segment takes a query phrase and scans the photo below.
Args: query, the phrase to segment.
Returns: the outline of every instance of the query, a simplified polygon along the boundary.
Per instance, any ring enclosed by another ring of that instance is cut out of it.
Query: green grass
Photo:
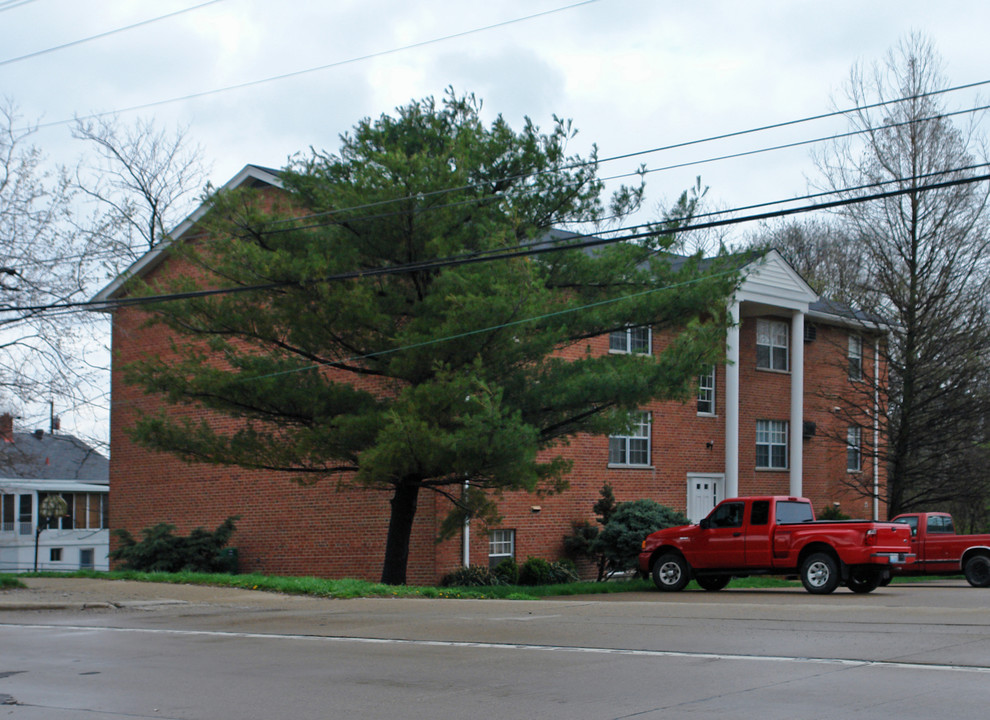
[[[0,590],[25,588],[27,587],[17,576],[8,574],[0,574]]]
[[[454,587],[449,588],[422,586],[392,586],[352,579],[331,580],[312,577],[283,577],[254,574],[237,575],[194,573],[155,573],[128,571],[99,572],[95,571],[80,571],[71,573],[39,572],[16,576],[0,574],[0,588],[24,586],[17,577],[81,577],[111,580],[125,580],[179,584],[196,584],[342,599],[366,597],[400,598],[487,599],[530,600],[553,597],[652,591],[654,587],[651,581],[640,579],[627,579],[604,582],[581,582],[556,585],[532,586]],[[753,577],[733,580],[729,588],[759,588],[794,587],[799,583],[772,577]],[[686,590],[702,591],[693,581]]]

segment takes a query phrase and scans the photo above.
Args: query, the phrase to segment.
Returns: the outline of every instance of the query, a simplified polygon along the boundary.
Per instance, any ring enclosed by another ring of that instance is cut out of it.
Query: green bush
[[[519,578],[519,569],[514,559],[510,558],[506,558],[497,564],[493,570],[493,575],[501,581],[501,584],[510,585],[514,585],[518,584]]]
[[[568,561],[560,562],[551,562],[541,558],[530,557],[519,567],[518,580],[518,585],[531,586],[558,584],[575,582],[579,579],[572,563]]]
[[[121,569],[150,572],[173,572],[236,573],[236,549],[225,547],[233,535],[238,517],[229,517],[212,533],[200,528],[195,529],[188,537],[174,536],[176,526],[166,523],[160,523],[150,528],[142,530],[143,539],[138,541],[126,530],[116,529],[112,532],[120,541],[120,546],[110,553],[110,558],[119,562]]]
[[[440,583],[441,587],[484,587],[504,584],[487,566],[477,565],[464,566],[444,576]]]
[[[619,504],[607,523],[594,541],[593,550],[603,555],[607,560],[611,573],[635,569],[642,542],[646,536],[660,529],[689,524],[689,520],[684,514],[651,500],[644,499]]]

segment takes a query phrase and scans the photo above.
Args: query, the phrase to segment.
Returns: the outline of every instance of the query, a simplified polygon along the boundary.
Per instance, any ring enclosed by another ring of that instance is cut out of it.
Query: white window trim
[[[609,334],[609,354],[616,354],[652,355],[652,327],[648,325],[644,326],[628,326],[622,330],[614,331]],[[632,351],[632,332],[641,329],[646,329],[647,333],[647,349],[644,351],[638,350]],[[612,337],[621,333],[625,334],[624,347],[620,348],[612,348]]]
[[[863,339],[861,335],[850,334],[848,345],[848,379],[854,382],[863,381]],[[856,372],[853,372],[854,365],[854,361],[857,361]]]
[[[758,370],[785,373],[790,372],[791,339],[789,323],[783,320],[764,318],[758,318],[756,329],[756,366]],[[774,349],[784,349],[784,368],[773,367]],[[769,365],[765,366],[760,365],[759,358],[759,347],[768,347],[768,353]],[[779,344],[774,341],[774,328],[783,330],[784,344]],[[761,334],[766,335],[768,342],[760,343]],[[765,328],[764,333],[760,331]]]
[[[778,420],[757,420],[756,443],[757,448],[756,459],[756,470],[784,471],[789,469],[789,422]],[[773,464],[774,448],[784,447],[784,464],[779,466]],[[769,464],[759,465],[759,447],[764,445],[768,448],[767,456]],[[770,440],[766,442],[760,442],[760,426],[763,422],[767,424],[766,431],[770,436]],[[773,442],[773,436],[782,437],[782,442]]]
[[[612,468],[652,468],[652,415],[648,412],[641,412],[639,421],[633,424],[631,430],[633,434],[623,435],[609,435],[609,455],[607,467]],[[646,463],[633,463],[628,461],[631,456],[630,444],[632,440],[646,441]],[[627,462],[616,462],[612,460],[612,449],[613,441],[620,441],[623,445],[623,453]]]
[[[505,559],[514,559],[515,555],[515,549],[516,531],[513,529],[496,529],[489,532],[489,564],[492,568]],[[508,552],[504,552],[507,546]]]
[[[847,443],[846,447],[847,455],[847,472],[852,473],[858,473],[862,471],[862,429],[858,426],[849,426],[847,429]],[[855,467],[851,467],[851,460],[855,458]]]
[[[699,382],[698,403],[708,401],[711,405],[711,410],[705,411],[699,408],[697,414],[700,416],[710,417],[716,415],[717,403],[717,381],[716,366],[712,365],[708,367],[708,372],[703,372],[699,374]],[[710,394],[710,400],[702,400],[702,394]],[[711,385],[704,385],[703,380],[709,380]]]

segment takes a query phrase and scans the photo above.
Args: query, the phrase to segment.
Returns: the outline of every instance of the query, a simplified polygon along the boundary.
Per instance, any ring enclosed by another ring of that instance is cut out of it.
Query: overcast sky
[[[952,86],[990,80],[987,33],[990,28],[990,1],[908,0],[759,1],[577,0],[281,0],[156,0],[0,0],[0,96],[16,103],[25,121],[42,125],[31,140],[55,162],[71,163],[82,149],[68,138],[72,116],[119,111],[122,122],[153,116],[162,128],[187,127],[190,140],[202,146],[214,184],[222,184],[247,163],[282,167],[290,156],[310,148],[336,150],[338,137],[362,117],[380,115],[417,98],[441,95],[446,87],[479,95],[489,116],[501,113],[518,129],[525,115],[548,128],[554,114],[571,119],[580,132],[572,148],[583,155],[593,141],[609,157],[810,116],[843,106],[841,89],[854,62],[873,63],[913,30],[927,34],[940,52]],[[815,170],[806,147],[650,174],[647,205],[670,202],[700,174],[714,205],[725,208],[801,195]],[[644,163],[653,168],[823,136],[845,129],[844,121],[836,119],[607,164],[601,174],[619,174]],[[975,106],[976,90],[946,98],[951,108]],[[125,31],[109,32],[170,13],[175,15]]]

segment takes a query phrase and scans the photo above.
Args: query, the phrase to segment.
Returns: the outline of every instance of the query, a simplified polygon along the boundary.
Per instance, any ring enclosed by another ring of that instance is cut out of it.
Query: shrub
[[[223,551],[235,531],[235,523],[239,517],[229,517],[212,533],[200,528],[195,529],[188,537],[174,536],[176,526],[166,523],[160,523],[150,528],[142,530],[143,539],[137,542],[127,530],[115,529],[112,533],[120,539],[121,545],[109,554],[112,560],[121,562],[121,569],[151,572],[236,572],[236,552],[229,548]]]
[[[504,584],[491,572],[487,566],[478,565],[464,566],[444,576],[440,583],[442,587],[483,587]]]
[[[586,558],[594,564],[597,576],[597,581],[601,582],[614,572],[609,565],[608,558],[596,549],[595,543],[601,530],[587,521],[573,525],[573,535],[564,537],[564,548],[567,555],[572,558]],[[597,522],[603,526],[607,524],[617,507],[613,491],[610,484],[606,482],[599,491],[600,499],[594,504],[592,509],[596,516]]]
[[[651,500],[644,499],[619,504],[617,508],[595,540],[593,549],[604,556],[612,573],[626,570],[635,569],[643,538],[659,529],[689,524],[689,520],[684,514]]]
[[[510,585],[514,585],[518,584],[519,578],[519,568],[513,558],[505,558],[497,564],[493,571],[493,575],[501,581],[501,584]]]
[[[518,584],[529,586],[556,584],[574,582],[579,579],[572,563],[566,561],[562,562],[550,562],[542,558],[530,557],[520,566],[518,576]]]
[[[850,516],[842,512],[838,504],[832,504],[827,506],[818,514],[817,519],[824,520],[847,520],[851,519]]]

